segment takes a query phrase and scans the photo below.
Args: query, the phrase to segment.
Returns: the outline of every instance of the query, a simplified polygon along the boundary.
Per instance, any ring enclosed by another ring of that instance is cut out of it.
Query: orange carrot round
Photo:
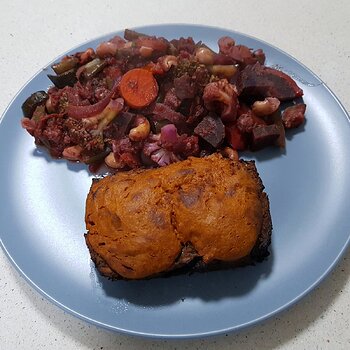
[[[156,99],[159,90],[157,82],[150,71],[145,69],[137,68],[131,70],[124,74],[121,80],[120,85],[120,92],[122,96],[126,102],[129,106],[136,109],[140,109],[147,106]]]

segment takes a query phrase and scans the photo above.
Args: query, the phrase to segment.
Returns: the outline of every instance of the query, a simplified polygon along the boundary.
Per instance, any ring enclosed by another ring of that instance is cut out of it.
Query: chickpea
[[[201,47],[196,50],[195,58],[196,57],[199,63],[206,65],[212,65],[214,62],[214,53],[209,49],[205,47]]]
[[[81,146],[77,145],[73,146],[67,147],[63,150],[62,154],[64,158],[72,161],[76,161],[80,160],[81,153],[83,149],[82,148]]]
[[[275,112],[279,108],[280,102],[277,98],[272,97],[268,97],[263,101],[255,101],[253,105],[252,104],[252,109],[253,113],[257,116],[266,116],[271,114]]]
[[[230,159],[234,161],[238,161],[239,160],[239,156],[237,151],[229,147],[225,147],[225,148],[221,150],[221,154],[225,157]]]
[[[144,46],[141,46],[140,49],[140,55],[145,58],[148,58],[152,56],[154,50],[152,48]]]
[[[114,156],[113,152],[110,152],[106,157],[104,161],[107,166],[114,169],[119,169],[124,167],[124,163],[123,165],[122,162],[117,162]]]
[[[165,70],[169,70],[172,66],[177,66],[178,62],[178,58],[176,56],[168,55],[164,57],[163,64],[167,69]]]
[[[148,120],[144,117],[140,115],[136,117],[136,126],[130,130],[129,135],[129,139],[133,141],[139,141],[143,140],[147,138],[150,132],[150,124]]]
[[[214,75],[215,75],[229,79],[231,78],[237,73],[238,69],[235,65],[213,65],[209,67],[209,71]]]

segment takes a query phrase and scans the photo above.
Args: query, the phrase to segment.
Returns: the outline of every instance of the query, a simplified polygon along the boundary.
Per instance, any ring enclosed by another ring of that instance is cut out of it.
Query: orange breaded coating
[[[119,173],[94,182],[87,197],[86,208],[86,224],[88,232],[86,241],[96,265],[102,274],[113,278],[136,279],[148,278],[169,272],[179,267],[195,263],[207,268],[220,264],[233,265],[243,259],[249,257],[253,249],[258,243],[260,235],[271,236],[271,223],[267,197],[263,190],[263,186],[253,162],[233,161],[215,154],[204,158],[191,158],[162,168]]]

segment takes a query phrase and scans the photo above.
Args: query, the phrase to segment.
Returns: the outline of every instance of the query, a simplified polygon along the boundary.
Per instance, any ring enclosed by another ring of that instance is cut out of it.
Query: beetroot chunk
[[[261,62],[264,63],[265,59],[265,55],[261,49],[255,53],[250,49],[246,46],[242,45],[236,45],[234,40],[227,36],[226,37],[222,37],[218,40],[218,44],[220,53],[234,60],[234,62],[238,63],[243,66],[253,64],[257,62]]]
[[[291,100],[295,98],[303,96],[303,90],[297,85],[293,79],[286,74],[273,68],[263,66],[257,62],[255,65],[249,65],[244,68],[238,78],[237,85],[240,95],[244,96],[269,97],[273,97],[277,98],[281,101]]]
[[[274,145],[276,140],[278,139],[280,135],[280,131],[278,126],[275,124],[271,124],[273,125],[259,126],[258,126],[252,130],[252,148],[253,150],[257,150],[261,149],[265,147]]]
[[[284,127],[288,129],[291,128],[296,128],[303,124],[305,119],[305,115],[306,105],[304,104],[296,104],[296,105],[289,107],[285,109],[282,115],[282,120]]]
[[[250,110],[247,113],[243,114],[241,114],[237,120],[237,124],[236,124],[239,130],[244,133],[251,133],[253,129],[259,125],[266,125],[265,121],[262,119],[258,117]]]
[[[196,95],[196,86],[189,75],[187,73],[179,77],[174,79],[175,94],[180,100],[192,98]]]
[[[181,103],[181,101],[177,96],[175,92],[175,88],[171,88],[166,94],[164,98],[164,102],[163,103],[171,108],[171,109],[176,110],[180,107]]]
[[[153,110],[154,116],[154,120],[168,120],[172,123],[176,125],[179,124],[184,123],[186,119],[185,116],[180,113],[173,110],[173,109],[166,105],[161,103],[156,103],[156,104]]]
[[[194,41],[191,37],[185,38],[181,37],[180,39],[175,39],[171,40],[171,43],[178,51],[179,52],[183,51],[193,54],[196,48],[196,45]]]
[[[238,63],[242,65],[250,65],[256,63],[258,60],[253,55],[252,51],[247,47],[243,45],[234,45],[236,46],[232,46],[228,55]]]
[[[215,148],[219,146],[223,140],[225,136],[225,129],[223,124],[220,118],[209,115],[203,118],[203,119],[197,126],[194,130],[195,133],[201,137]]]

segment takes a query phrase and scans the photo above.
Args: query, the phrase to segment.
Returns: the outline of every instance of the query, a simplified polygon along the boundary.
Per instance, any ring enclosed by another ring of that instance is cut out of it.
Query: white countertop
[[[1,90],[0,115],[19,89],[42,67],[63,52],[89,39],[118,30],[150,24],[171,23],[191,23],[223,27],[251,35],[277,46],[302,62],[314,72],[329,86],[342,102],[346,109],[350,112],[350,96],[349,92],[350,76],[350,1],[344,1],[252,1],[191,1],[187,0],[167,1],[65,1],[14,0],[6,2],[2,0],[0,15],[0,84]],[[337,267],[320,286],[291,309],[259,325],[236,334],[231,334],[200,340],[178,341],[166,341],[135,338],[103,330],[75,318],[50,303],[28,285],[10,263],[0,249],[0,349],[11,349],[200,349],[350,349],[350,250],[342,258]]]

